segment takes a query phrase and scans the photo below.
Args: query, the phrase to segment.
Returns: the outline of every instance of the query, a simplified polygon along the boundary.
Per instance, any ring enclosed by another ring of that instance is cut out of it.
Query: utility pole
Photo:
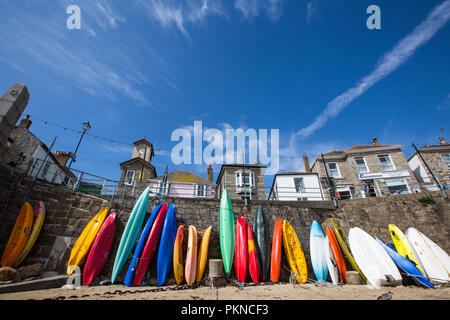
[[[440,183],[436,176],[435,176],[433,172],[424,159],[422,155],[416,147],[414,143],[412,143],[412,145],[419,156],[428,170],[432,176],[434,180],[438,186],[440,190],[442,195],[444,198],[448,198],[447,194]]]
[[[328,172],[324,157],[323,153],[322,155],[321,153],[322,160],[324,165],[327,178],[329,187],[329,191],[330,189],[332,191],[330,195],[332,199],[335,206],[338,207],[338,204],[335,196],[335,192],[334,187],[331,187],[331,181]]]

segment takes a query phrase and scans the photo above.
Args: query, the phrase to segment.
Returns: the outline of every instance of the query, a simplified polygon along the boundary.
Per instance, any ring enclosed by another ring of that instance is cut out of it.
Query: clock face
[[[144,156],[145,152],[145,148],[141,148],[143,149],[139,149],[138,153],[141,154],[143,154]]]

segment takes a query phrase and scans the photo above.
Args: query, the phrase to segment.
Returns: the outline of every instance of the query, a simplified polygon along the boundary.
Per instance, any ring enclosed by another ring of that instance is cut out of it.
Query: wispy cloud
[[[263,12],[266,13],[270,20],[275,21],[279,20],[283,12],[283,0],[234,0],[234,7],[243,14],[245,18],[250,19],[254,18],[258,16]]]
[[[450,92],[443,101],[437,106],[437,110],[440,111],[447,109],[449,109],[450,107]]]
[[[436,34],[438,30],[444,26],[450,18],[450,0],[447,0],[434,8],[424,21],[417,26],[413,31],[399,42],[392,50],[388,52],[381,58],[372,72],[358,81],[356,85],[329,102],[326,108],[310,125],[298,131],[296,135],[300,138],[305,138],[311,135],[317,130],[325,126],[328,121],[336,116],[341,112],[354,100],[364,93],[375,84],[393,72],[409,59],[416,51]]]
[[[317,17],[318,7],[318,5],[316,1],[310,1],[306,3],[306,20],[307,24],[309,24],[311,23],[313,18]]]

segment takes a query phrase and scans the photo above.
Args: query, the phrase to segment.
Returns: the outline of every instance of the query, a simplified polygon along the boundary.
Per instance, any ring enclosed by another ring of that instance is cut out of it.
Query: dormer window
[[[253,172],[249,171],[237,171],[236,174],[236,187],[254,187],[255,185],[255,177]]]

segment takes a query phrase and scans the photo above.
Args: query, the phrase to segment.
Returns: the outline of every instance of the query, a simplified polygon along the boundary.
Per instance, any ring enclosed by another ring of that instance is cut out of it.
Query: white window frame
[[[411,191],[411,190],[406,178],[402,177],[398,177],[400,178],[390,178],[384,179],[385,184],[387,188],[389,191],[390,192],[388,184],[386,180],[402,180],[402,181],[406,186],[407,190],[406,193],[410,193]],[[399,183],[398,185],[400,185]]]
[[[195,184],[194,187],[194,197],[199,198],[206,198],[207,186],[208,185],[202,184]],[[202,191],[202,195],[199,195],[199,191]]]
[[[327,162],[328,172],[329,170],[330,176],[330,177],[337,178],[341,178],[341,176],[338,164],[337,162]],[[331,169],[329,165],[331,164],[335,164],[336,165],[336,169],[332,169]],[[331,171],[336,170],[338,175],[336,176],[331,173],[333,172]]]
[[[392,171],[396,170],[395,166],[390,156],[391,155],[378,155],[378,158],[380,162],[381,166],[384,172],[385,171]],[[381,160],[382,156],[384,158],[388,158],[390,163],[392,167],[391,169],[385,169],[384,165],[383,167],[383,162]]]
[[[135,173],[135,170],[127,170],[125,175],[124,184],[127,185],[133,185]],[[131,179],[131,182],[128,182],[129,178],[128,180],[128,172],[133,172]]]
[[[442,153],[441,156],[444,162],[447,166],[448,169],[450,169],[450,153]],[[447,156],[447,161],[446,159]]]
[[[358,173],[365,173],[369,172],[369,170],[366,162],[364,157],[355,157],[354,159],[355,163]],[[365,170],[360,170],[360,168],[361,164],[358,164],[357,161],[358,160],[361,159],[364,163]]]
[[[235,172],[236,176],[236,187],[243,188],[244,186],[243,177],[244,171],[242,170],[240,170]],[[249,183],[245,184],[246,187],[251,187],[249,188],[255,187],[255,177],[254,172],[250,171],[245,171],[245,175],[249,175]]]

